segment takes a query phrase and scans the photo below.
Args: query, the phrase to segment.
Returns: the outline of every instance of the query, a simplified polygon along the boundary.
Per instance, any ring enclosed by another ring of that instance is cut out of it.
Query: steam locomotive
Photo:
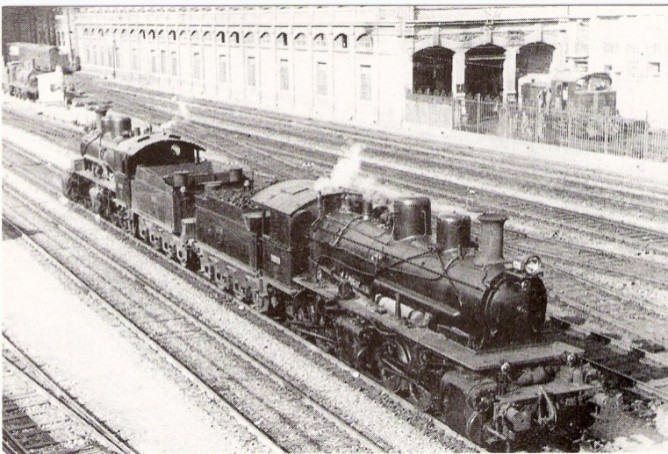
[[[312,180],[289,180],[260,187],[239,168],[228,168],[202,159],[202,146],[167,132],[132,127],[131,118],[110,116],[99,110],[99,128],[86,136],[81,143],[81,153],[63,179],[63,194],[87,207],[239,298],[287,326],[414,403],[417,407],[440,417],[455,430],[481,445],[511,448],[544,434],[576,432],[588,427],[605,396],[595,375],[580,359],[583,351],[544,333],[547,297],[541,274],[541,261],[534,255],[507,262],[503,256],[503,216],[492,213],[480,215],[481,233],[478,245],[471,237],[471,217],[454,214],[438,215],[433,236],[430,200],[424,197],[397,198],[392,204],[374,206],[367,196],[338,189],[316,191]]]

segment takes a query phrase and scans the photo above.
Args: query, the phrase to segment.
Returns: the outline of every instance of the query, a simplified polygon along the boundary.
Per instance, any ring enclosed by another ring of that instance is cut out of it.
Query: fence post
[[[609,132],[608,127],[608,111],[607,107],[604,111],[604,137],[603,135],[604,141],[604,153],[607,154],[608,152],[608,136]]]
[[[481,109],[481,96],[478,92],[478,94],[476,94],[476,132],[479,133],[480,131]]]
[[[648,146],[649,127],[648,118],[648,111],[646,111],[644,130],[643,144],[642,155],[640,156],[641,160],[647,156]]]

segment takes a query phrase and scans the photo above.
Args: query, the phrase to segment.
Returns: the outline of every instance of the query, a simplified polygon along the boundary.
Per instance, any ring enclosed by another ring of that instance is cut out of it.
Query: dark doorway
[[[413,91],[416,93],[422,93],[427,91],[431,94],[438,93],[450,96],[452,84],[452,59],[454,52],[446,48],[438,46],[424,49],[413,54]]]
[[[473,48],[466,52],[465,80],[467,93],[473,95],[479,94],[484,97],[496,98],[501,96],[503,89],[503,65],[505,58],[505,51],[502,47],[491,44],[485,44]]]
[[[542,74],[548,74],[552,63],[555,47],[551,45],[541,42],[534,42],[521,47],[517,56],[516,85],[517,89],[517,80],[525,75],[537,73]]]

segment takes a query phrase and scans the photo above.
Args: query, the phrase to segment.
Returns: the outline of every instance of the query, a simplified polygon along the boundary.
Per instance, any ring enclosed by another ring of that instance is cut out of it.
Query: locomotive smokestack
[[[481,224],[482,232],[481,230],[480,246],[474,264],[478,266],[483,266],[501,263],[504,261],[503,254],[503,226],[508,217],[498,213],[484,213],[477,218]]]

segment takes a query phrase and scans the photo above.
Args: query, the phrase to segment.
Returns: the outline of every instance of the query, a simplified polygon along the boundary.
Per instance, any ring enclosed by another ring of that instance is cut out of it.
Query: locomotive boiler
[[[515,268],[507,268],[502,254],[504,217],[497,214],[484,214],[479,218],[482,228],[480,248],[470,240],[471,218],[453,214],[439,217],[436,224],[436,239],[433,243],[430,202],[426,197],[400,198],[395,201],[391,226],[372,217],[366,201],[366,213],[361,215],[351,210],[343,210],[322,216],[314,226],[313,237],[317,266],[324,268],[330,274],[339,277],[357,290],[394,307],[412,317],[419,317],[424,325],[462,341],[468,346],[479,348],[538,338],[544,321],[547,301],[545,288],[539,276],[541,263],[536,255],[516,263]]]

